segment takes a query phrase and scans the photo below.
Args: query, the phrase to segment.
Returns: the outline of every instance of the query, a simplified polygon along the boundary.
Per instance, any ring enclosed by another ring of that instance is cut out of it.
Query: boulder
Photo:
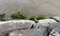
[[[33,22],[35,21],[29,20],[14,20],[6,21],[2,22],[1,20],[0,24],[0,36],[49,36],[54,28],[55,29],[58,31],[60,31],[60,23],[57,22],[53,19],[45,19],[43,20],[38,20],[38,23]],[[33,29],[32,27],[33,25]]]
[[[46,33],[47,31],[47,36],[49,36],[49,35],[52,30],[53,29],[58,27],[56,27],[58,23],[59,22],[57,22],[53,19],[46,19],[42,20],[38,20],[38,22],[35,27],[38,29],[41,29],[39,28],[43,27],[47,30]],[[54,26],[54,27],[53,28],[53,26]]]
[[[31,30],[23,30],[17,31],[13,31],[9,33],[9,36],[47,36],[47,32],[46,29],[45,29],[41,28],[43,29],[39,29]]]
[[[41,25],[47,27],[48,27],[57,23],[59,23],[52,19],[45,19],[43,20],[38,20],[38,23],[36,24],[36,28],[40,27]]]
[[[30,20],[9,20],[11,21],[0,22],[0,33],[3,33],[3,35],[10,32],[14,30],[21,29],[30,29],[31,27],[35,22]]]

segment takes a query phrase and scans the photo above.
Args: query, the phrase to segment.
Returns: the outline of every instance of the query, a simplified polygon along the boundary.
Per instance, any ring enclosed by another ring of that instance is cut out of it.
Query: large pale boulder
[[[50,32],[55,32],[55,31],[53,31],[55,29],[56,30],[56,33],[55,34],[58,34],[58,36],[60,35],[58,32],[60,32],[60,23],[56,22],[54,19],[44,19],[44,20],[38,20],[38,23],[36,23],[34,21],[31,20],[10,20],[10,21],[5,21],[4,22],[2,21],[0,22],[0,36],[48,36],[49,34],[52,34]],[[33,26],[33,29],[32,26]],[[57,35],[56,35],[57,36]]]
[[[2,35],[3,32],[3,35],[10,32],[14,30],[25,29],[30,29],[31,27],[35,22],[30,20],[12,20],[10,21],[0,22],[0,34]]]

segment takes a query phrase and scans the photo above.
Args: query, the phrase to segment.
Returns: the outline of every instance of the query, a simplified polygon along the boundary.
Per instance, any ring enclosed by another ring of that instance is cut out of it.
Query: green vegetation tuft
[[[0,21],[7,21],[4,19],[0,19]]]
[[[36,19],[36,17],[35,16],[31,16],[30,18],[29,16],[29,20],[31,20],[35,21]]]
[[[36,16],[32,16],[28,18],[30,19],[28,20],[32,20],[36,22],[37,23],[38,22],[36,18]]]
[[[5,14],[0,14],[0,21],[7,21],[3,18],[5,17]]]
[[[18,13],[12,14],[11,17],[13,19],[27,19],[28,17],[28,20],[32,20],[36,22],[37,24],[38,20],[45,19],[46,19],[46,16],[42,15],[43,16],[39,16],[35,17],[37,16],[26,17],[26,16],[22,14],[21,15],[19,11]]]
[[[42,15],[43,16],[39,16],[38,15],[37,20],[46,19],[46,16]]]
[[[0,17],[1,19],[5,17],[5,14],[0,14]]]
[[[19,13],[12,14],[11,17],[13,19],[26,19],[27,17],[25,15],[21,14],[18,12]]]

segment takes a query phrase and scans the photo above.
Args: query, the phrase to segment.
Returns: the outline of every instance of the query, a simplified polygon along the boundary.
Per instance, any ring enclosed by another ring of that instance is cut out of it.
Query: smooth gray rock
[[[0,36],[8,36],[6,35],[13,36],[47,36],[49,32],[50,35],[50,32],[53,32],[49,30],[53,29],[51,30],[56,29],[58,31],[60,31],[60,23],[59,23],[52,19],[45,19],[43,20],[38,20],[38,23],[33,22],[35,21],[27,20],[13,20],[2,22],[1,20],[0,25]],[[32,25],[34,25],[34,28],[31,29]]]
[[[34,27],[34,29],[26,30],[28,29],[23,30],[19,30],[13,31],[9,33],[9,36],[47,36],[48,35],[48,31],[47,27],[46,27],[42,25],[41,24],[39,28]]]
[[[42,20],[38,20],[38,23],[36,24],[36,28],[39,29],[41,28],[41,26],[46,28],[47,29],[46,33],[47,31],[47,36],[49,36],[49,35],[52,30],[52,29],[57,28],[56,26],[58,22],[57,22],[53,19],[46,19]]]
[[[47,30],[42,28],[43,29],[39,29],[31,30],[26,30],[14,31],[9,33],[9,36],[47,36]]]
[[[12,20],[10,21],[0,22],[0,33],[2,34],[3,32],[3,35],[10,32],[14,30],[23,29],[30,29],[31,27],[35,22],[34,21],[26,20]]]
[[[52,19],[45,19],[43,20],[38,20],[38,23],[36,24],[36,28],[40,27],[41,25],[47,27],[48,27],[57,23],[59,23]]]

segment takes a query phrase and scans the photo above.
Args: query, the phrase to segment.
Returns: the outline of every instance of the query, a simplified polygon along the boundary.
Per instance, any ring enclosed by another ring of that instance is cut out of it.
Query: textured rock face
[[[60,32],[59,34],[60,31],[58,31],[54,29],[53,29],[50,34],[49,36],[60,36]]]
[[[38,23],[36,24],[36,28],[40,27],[42,25],[46,27],[51,27],[49,26],[53,25],[57,23],[55,20],[51,19],[46,19],[42,20],[38,20]]]
[[[30,30],[23,30],[10,32],[9,36],[47,36],[47,32],[46,28],[40,28],[42,29],[38,29]]]
[[[34,21],[24,20],[14,20],[10,21],[0,22],[0,33],[4,33],[2,34],[4,35],[1,34],[1,36],[6,35],[5,34],[10,32],[14,30],[25,29],[30,29],[31,27],[35,22]]]
[[[51,18],[57,21],[58,22],[60,22],[60,17],[56,16],[52,17]]]
[[[14,20],[6,21],[2,22],[1,20],[0,24],[0,36],[49,36],[55,35],[56,36],[60,36],[60,32],[59,34],[60,30],[60,23],[52,19],[45,19],[43,20],[38,20],[38,23],[33,22],[35,21],[27,20]],[[54,34],[54,32],[55,32],[55,33]],[[51,35],[51,34],[52,34],[53,35]]]
[[[34,21],[24,20],[13,20],[11,21],[0,22],[0,30],[6,30],[4,29],[9,30],[10,28],[10,30],[15,28],[16,29],[22,28],[21,29],[25,28],[29,29],[35,22]]]

